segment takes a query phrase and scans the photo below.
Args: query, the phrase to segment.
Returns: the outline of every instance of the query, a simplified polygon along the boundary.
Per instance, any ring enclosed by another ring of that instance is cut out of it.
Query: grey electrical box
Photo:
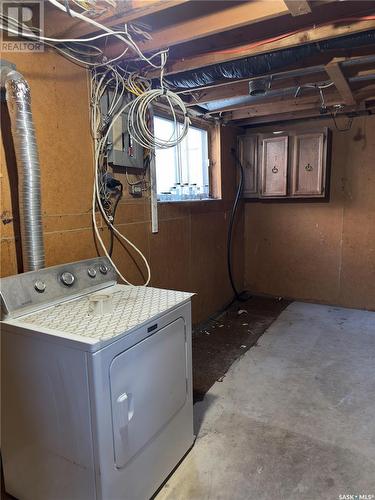
[[[135,169],[144,169],[144,154],[143,147],[133,140],[128,131],[127,123],[128,119],[128,114],[126,109],[115,121],[109,133],[107,142],[108,162],[112,167],[127,167]],[[103,96],[101,100],[101,111],[104,117],[107,115],[109,107],[113,97],[113,92],[109,89]],[[116,107],[116,113],[126,104],[128,98],[127,96],[123,96],[122,100]]]

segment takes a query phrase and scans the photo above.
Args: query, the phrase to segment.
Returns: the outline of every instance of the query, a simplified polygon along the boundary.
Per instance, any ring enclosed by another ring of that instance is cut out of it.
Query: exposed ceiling
[[[326,110],[336,113],[370,112],[375,106],[375,2],[363,1],[277,0],[226,1],[156,0],[134,0],[130,2],[117,2],[116,8],[104,14],[96,20],[113,27],[127,22],[141,22],[150,25],[152,38],[140,44],[142,50],[149,53],[169,47],[169,55],[166,74],[189,107],[204,116],[215,116],[226,122],[245,125],[315,116]],[[57,30],[51,30],[48,35],[81,36],[89,34],[91,28],[68,18],[62,13],[52,9],[47,11],[48,26],[59,26]],[[249,80],[266,78],[266,92],[262,95],[250,96],[249,91]],[[117,55],[122,49],[115,42],[105,48],[109,56]],[[229,63],[232,71],[223,71]],[[149,72],[148,77],[158,76]],[[184,81],[190,83],[184,88]]]

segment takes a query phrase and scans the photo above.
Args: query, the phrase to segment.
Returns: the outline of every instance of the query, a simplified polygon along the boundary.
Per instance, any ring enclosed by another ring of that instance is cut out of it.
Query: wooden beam
[[[270,123],[281,122],[293,120],[298,120],[316,117],[331,118],[331,114],[325,114],[321,115],[319,110],[316,108],[312,108],[304,110],[277,114],[265,116],[255,117],[248,119],[240,121],[233,122],[233,125],[240,126],[253,126]],[[337,112],[337,116],[345,114],[364,110],[366,109],[370,110],[372,107],[358,106],[349,106]]]
[[[357,71],[356,76],[360,77],[369,76],[375,76],[375,69],[374,68],[370,69]]]
[[[152,33],[152,39],[138,44],[143,52],[150,52],[188,42],[234,29],[269,19],[287,14],[288,10],[282,0],[253,0],[244,2],[213,13],[199,16],[187,21],[172,25]],[[120,52],[122,45],[116,41],[107,48],[106,53],[107,57],[112,57]]]
[[[311,13],[311,9],[308,1],[306,0],[284,0],[284,2],[292,16],[297,16],[306,14]]]
[[[235,60],[260,54],[271,52],[293,47],[300,45],[348,35],[365,31],[375,29],[375,20],[369,19],[370,20],[343,22],[337,22],[299,31],[288,36],[284,35],[280,35],[277,40],[271,40],[257,41],[246,45],[235,47],[231,49],[217,51],[197,55],[178,60],[168,65],[166,69],[166,74],[173,74],[185,71],[188,71],[214,64]],[[150,72],[149,77],[157,76],[159,72]]]
[[[337,60],[333,59],[332,61],[325,66],[326,71],[342,98],[345,104],[350,105],[355,105],[355,100],[352,91],[343,73]]]
[[[280,101],[259,102],[227,113],[224,115],[224,119],[229,121],[238,120],[260,116],[264,116],[276,114],[285,113],[309,109],[319,109],[321,102],[319,96],[307,96],[294,99],[287,99]],[[326,105],[329,106],[342,103],[342,97],[336,92],[325,96]]]
[[[375,98],[375,84],[370,84],[358,90],[354,95],[355,99],[357,102],[361,102]]]
[[[223,114],[224,122],[244,120],[275,115],[287,114],[294,115],[297,113],[308,110],[315,110],[318,115],[320,107],[320,98],[313,96],[307,96],[302,98],[290,99],[286,99],[279,101],[260,102]],[[375,84],[363,88],[354,93],[355,104],[343,108],[342,112],[346,113],[352,111],[364,108],[365,102],[375,98]],[[342,96],[337,92],[326,92],[325,97],[326,106],[333,106],[336,104],[342,104]]]
[[[100,16],[93,18],[98,22],[103,24],[109,27],[131,22],[141,18],[185,3],[191,0],[133,0],[125,2],[123,1],[118,2],[116,8],[112,9]],[[97,31],[94,26],[77,19],[72,18],[67,14],[57,9],[49,4],[46,13],[45,32],[47,36],[71,38],[82,37]],[[73,10],[76,7],[72,6]]]
[[[190,106],[199,105],[213,101],[249,95],[249,79],[238,82],[228,82],[222,86],[210,88],[202,91],[196,91],[190,96],[187,105]],[[325,71],[320,71],[315,73],[311,73],[307,75],[286,78],[279,78],[271,80],[271,90],[277,90],[301,86],[306,84],[326,81],[329,79]],[[263,78],[267,79],[267,75]]]

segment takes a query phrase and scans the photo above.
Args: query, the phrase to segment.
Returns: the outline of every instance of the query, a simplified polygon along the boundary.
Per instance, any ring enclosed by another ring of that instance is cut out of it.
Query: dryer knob
[[[41,280],[37,280],[34,284],[34,288],[37,292],[42,293],[44,292],[46,288],[46,284],[45,282]]]
[[[91,267],[92,268],[88,268],[87,273],[88,271],[88,275],[92,278],[95,278],[97,273],[96,269]]]
[[[69,272],[63,272],[60,278],[63,284],[67,286],[72,286],[75,280],[75,278],[73,274]]]
[[[103,274],[107,274],[109,270],[108,266],[107,266],[103,264],[101,264],[99,268],[100,272]]]

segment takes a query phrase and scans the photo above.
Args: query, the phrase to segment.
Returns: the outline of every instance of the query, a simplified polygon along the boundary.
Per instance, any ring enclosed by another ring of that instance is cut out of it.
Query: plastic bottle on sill
[[[201,187],[199,186],[197,186],[196,191],[196,199],[200,200],[201,199],[202,199]]]
[[[171,195],[171,193],[169,192],[161,192],[160,195],[160,201],[170,201]]]
[[[192,185],[192,199],[196,200],[197,198],[197,185],[198,184],[194,183]]]
[[[182,186],[182,199],[184,200],[188,200],[189,198],[189,185],[188,183],[184,183]]]
[[[181,183],[177,183],[175,184],[176,188],[176,201],[180,201],[182,198],[182,190]]]
[[[205,186],[204,184],[203,193],[203,197],[204,199],[208,199],[209,197],[209,186],[207,183]]]
[[[176,201],[177,199],[177,188],[178,187],[175,186],[171,187],[171,199],[172,201]]]

